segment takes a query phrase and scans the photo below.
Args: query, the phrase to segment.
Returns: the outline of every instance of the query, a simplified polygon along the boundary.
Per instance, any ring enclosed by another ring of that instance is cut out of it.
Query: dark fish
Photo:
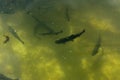
[[[51,32],[41,33],[41,35],[57,35],[63,32],[62,29],[61,31],[55,32]]]
[[[25,12],[29,15],[39,23],[41,23],[41,21],[37,18],[35,17],[31,11],[29,11]]]
[[[20,80],[18,79],[13,79],[9,78],[2,74],[0,74],[0,80]]]
[[[5,39],[3,43],[7,43],[10,39],[9,36],[5,35],[4,34]]]
[[[8,26],[8,29],[11,34],[23,44],[25,43],[21,40],[21,39],[16,32],[16,30],[15,30],[10,26]]]
[[[95,56],[98,52],[98,51],[101,46],[101,38],[99,34],[97,42],[93,50],[92,55],[93,56]]]
[[[83,34],[85,31],[84,29],[83,31],[77,34],[73,34],[64,38],[59,39],[54,42],[57,44],[61,44],[65,43],[69,41],[72,41]]]
[[[34,29],[34,34],[37,33],[37,34],[46,35],[56,35],[60,33],[62,33],[62,31],[57,31],[59,32],[54,31],[53,29],[48,26],[47,27],[47,23],[46,25],[45,23],[41,21],[37,18],[29,11],[27,11],[28,16],[29,15],[39,23],[37,25]],[[42,29],[39,27],[45,28],[44,29],[48,31],[44,33],[37,32],[40,30],[38,29]]]
[[[67,21],[71,21],[70,20],[69,8],[67,7],[65,10],[65,14]]]

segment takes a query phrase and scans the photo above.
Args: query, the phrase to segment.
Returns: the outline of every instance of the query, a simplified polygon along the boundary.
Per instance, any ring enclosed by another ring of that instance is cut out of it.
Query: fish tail
[[[24,41],[20,40],[21,43],[24,44]]]

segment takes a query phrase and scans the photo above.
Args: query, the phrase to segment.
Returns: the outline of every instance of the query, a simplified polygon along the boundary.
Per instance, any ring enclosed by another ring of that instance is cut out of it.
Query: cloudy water
[[[119,66],[120,56],[120,36],[119,38],[120,32],[119,28],[120,22],[120,0],[0,0],[0,58],[0,80],[18,80],[75,80],[120,80],[119,74],[120,70]]]

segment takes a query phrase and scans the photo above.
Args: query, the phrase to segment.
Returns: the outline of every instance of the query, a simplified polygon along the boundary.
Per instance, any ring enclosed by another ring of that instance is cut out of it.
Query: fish
[[[99,49],[101,46],[101,36],[99,35],[95,46],[92,52],[92,56],[94,56],[98,53]]]
[[[38,18],[33,15],[31,11],[27,11],[26,13],[32,17],[36,22],[38,22],[37,26],[34,28],[34,34],[48,35],[57,35],[63,32],[62,30],[57,32],[51,28],[46,24],[38,19]],[[42,29],[39,27],[45,28],[44,29],[48,31],[44,33],[40,33],[39,30],[40,29]]]
[[[66,19],[69,23],[70,19],[69,8],[68,7],[65,9],[65,13]]]
[[[83,29],[83,31],[79,33],[75,34],[73,34],[69,36],[62,38],[59,39],[54,42],[57,44],[63,44],[67,42],[72,41],[78,37],[80,37],[85,31],[85,29]]]
[[[8,29],[11,34],[23,44],[24,44],[24,42],[18,35],[15,29],[14,29],[10,26],[8,26]]]
[[[62,29],[61,31],[53,32],[51,32],[41,33],[41,35],[57,35],[63,32]]]
[[[5,44],[6,43],[10,40],[9,36],[5,35],[4,34],[5,39],[3,43]]]
[[[0,74],[0,80],[20,80],[18,79],[13,79],[9,78],[2,74]]]
[[[62,30],[58,31],[56,31],[51,28],[46,24],[43,22],[41,22],[37,24],[34,28],[34,33],[33,31],[34,35],[42,36],[40,35],[57,35],[63,32]]]

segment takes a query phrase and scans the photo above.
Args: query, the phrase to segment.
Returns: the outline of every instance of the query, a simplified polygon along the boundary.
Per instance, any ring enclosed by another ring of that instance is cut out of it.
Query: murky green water
[[[0,9],[0,67],[0,73],[12,79],[18,78],[20,80],[120,80],[119,74],[120,68],[119,69],[120,63],[119,65],[120,49],[119,51],[120,45],[120,29],[119,25],[120,17],[120,5],[119,7],[120,1],[118,0],[101,0],[103,1],[97,0],[50,0],[52,1],[46,0],[27,0],[22,2],[22,0],[17,0],[13,3],[14,0],[6,0],[0,1],[5,4],[0,3],[1,8]],[[68,42],[64,44],[57,44],[54,42],[58,39],[63,38],[67,36],[81,32],[85,28],[85,33],[72,41]],[[59,32],[61,29],[63,32],[57,35],[52,34],[48,35],[42,35],[42,33],[53,32]],[[5,37],[9,37],[9,39],[5,44],[4,41],[8,39]],[[20,40],[21,39],[25,43],[23,44]],[[18,39],[15,34],[20,38]],[[10,25],[11,29],[8,29]]]

